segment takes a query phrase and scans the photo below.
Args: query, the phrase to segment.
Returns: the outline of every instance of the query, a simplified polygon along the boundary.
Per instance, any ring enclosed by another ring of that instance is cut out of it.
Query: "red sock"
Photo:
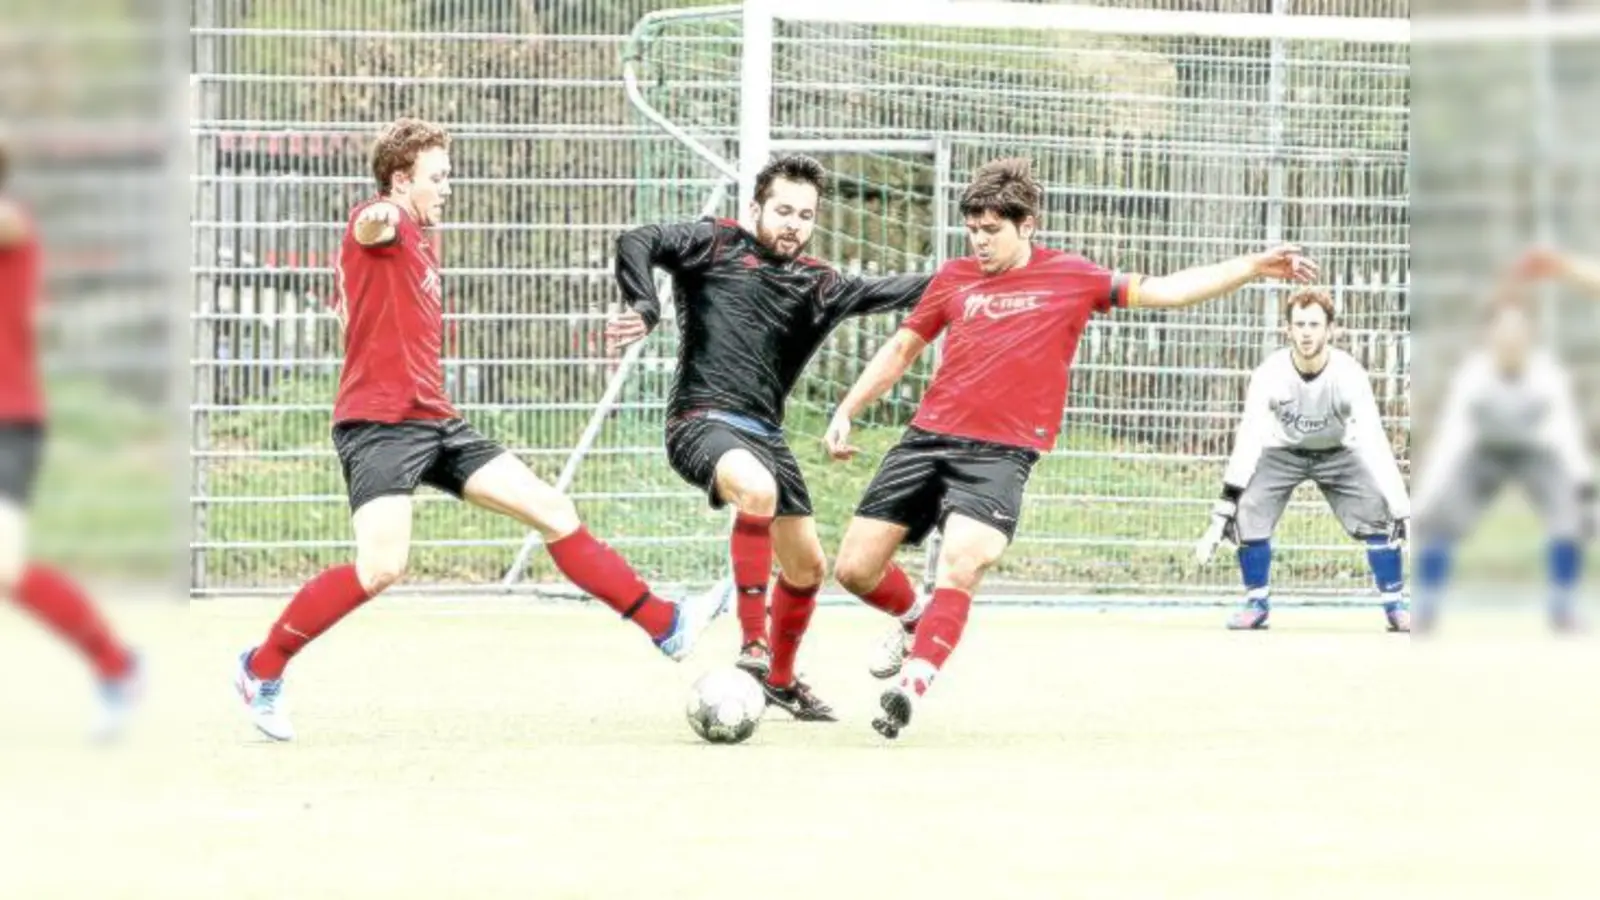
[[[816,606],[816,596],[820,588],[820,584],[804,588],[793,587],[780,576],[773,592],[772,603],[772,650],[769,680],[773,685],[790,686],[795,680],[794,667],[799,648]]]
[[[916,601],[916,592],[910,580],[901,568],[891,562],[877,586],[860,598],[869,605],[892,616],[899,617],[910,611]]]
[[[911,657],[928,661],[937,669],[941,669],[960,641],[970,610],[972,599],[971,594],[952,588],[938,588],[920,619],[915,634]]]
[[[734,579],[738,594],[737,612],[742,632],[742,643],[747,644],[756,641],[765,642],[767,637],[767,591],[771,573],[773,558],[771,526],[774,517],[753,515],[740,511],[736,516],[730,540]]]
[[[648,586],[617,551],[594,537],[584,525],[576,531],[547,545],[547,549],[559,570],[576,586],[596,597],[625,618],[632,620],[656,641],[665,636],[672,627],[675,610],[674,605],[654,595]]]
[[[361,584],[354,565],[347,564],[325,570],[304,584],[277,619],[265,640],[252,654],[248,668],[255,677],[263,679],[280,679],[289,661],[308,644],[370,598]]]
[[[14,593],[18,603],[86,655],[101,679],[112,679],[126,674],[132,662],[130,655],[113,634],[109,626],[80,588],[67,575],[35,563],[26,569]]]

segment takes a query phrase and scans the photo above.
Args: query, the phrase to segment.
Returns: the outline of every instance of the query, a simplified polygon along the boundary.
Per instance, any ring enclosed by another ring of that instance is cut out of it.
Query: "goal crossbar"
[[[861,2],[857,0],[809,0],[803,3],[781,3],[776,0],[747,0],[757,13],[779,21],[874,25],[911,25],[1156,36],[1299,40],[1386,44],[1410,43],[1411,22],[1401,19],[1150,10],[1063,4],[1026,4],[996,0],[917,0],[913,2]]]

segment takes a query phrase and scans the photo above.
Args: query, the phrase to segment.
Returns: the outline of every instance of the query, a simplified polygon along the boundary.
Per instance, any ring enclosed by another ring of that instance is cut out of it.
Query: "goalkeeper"
[[[1198,561],[1207,562],[1220,542],[1234,543],[1246,595],[1246,605],[1228,621],[1230,630],[1267,629],[1270,610],[1271,537],[1295,489],[1308,479],[1317,485],[1349,536],[1367,543],[1367,554],[1390,632],[1410,631],[1410,610],[1403,593],[1402,555],[1410,514],[1409,497],[1380,418],[1366,370],[1352,356],[1329,345],[1335,322],[1334,303],[1328,293],[1310,288],[1293,294],[1284,305],[1289,347],[1273,353],[1253,372],[1221,496],[1212,509],[1212,523],[1196,548]]]
[[[1600,267],[1541,249],[1527,254],[1489,310],[1486,347],[1469,357],[1452,380],[1426,466],[1419,467],[1418,514],[1419,557],[1416,578],[1417,630],[1428,631],[1434,623],[1439,598],[1450,571],[1453,547],[1474,525],[1508,480],[1521,483],[1541,515],[1547,536],[1548,605],[1550,624],[1558,632],[1578,630],[1573,598],[1582,569],[1581,541],[1592,534],[1594,523],[1593,475],[1571,379],[1555,354],[1535,345],[1532,315],[1520,285],[1537,278],[1554,277],[1600,295]]]

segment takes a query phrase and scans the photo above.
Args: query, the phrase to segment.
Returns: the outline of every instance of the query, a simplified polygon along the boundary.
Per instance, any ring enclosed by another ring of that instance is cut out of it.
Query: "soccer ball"
[[[686,708],[686,716],[691,727],[699,737],[710,743],[733,744],[745,741],[755,733],[766,707],[766,696],[761,686],[753,676],[736,667],[730,666],[710,671],[699,678],[692,687]]]

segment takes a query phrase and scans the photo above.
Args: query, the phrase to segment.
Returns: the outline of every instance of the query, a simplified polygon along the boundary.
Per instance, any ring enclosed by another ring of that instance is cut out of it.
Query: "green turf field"
[[[8,612],[0,615],[10,691],[0,692],[0,784],[9,812],[0,823],[0,897],[55,898],[561,898],[1072,897],[1113,898],[1587,898],[1598,870],[1587,845],[1600,782],[1587,776],[1600,749],[1592,644],[1556,645],[1539,637],[1537,616],[1466,622],[1433,645],[1384,634],[1372,612],[1283,609],[1271,634],[1228,634],[1213,611],[1095,613],[978,608],[959,653],[901,741],[887,744],[868,727],[877,691],[862,663],[883,622],[860,610],[822,610],[800,666],[844,715],[834,726],[769,719],[749,744],[725,748],[697,743],[681,716],[687,684],[734,649],[734,624],[719,622],[704,655],[674,667],[596,606],[392,599],[362,611],[298,659],[290,680],[299,742],[272,746],[257,738],[229,691],[232,655],[259,637],[278,604],[247,600],[195,604],[183,615],[117,610],[118,620],[160,653],[148,713],[121,752],[86,755],[74,742],[87,696],[78,663]]]

